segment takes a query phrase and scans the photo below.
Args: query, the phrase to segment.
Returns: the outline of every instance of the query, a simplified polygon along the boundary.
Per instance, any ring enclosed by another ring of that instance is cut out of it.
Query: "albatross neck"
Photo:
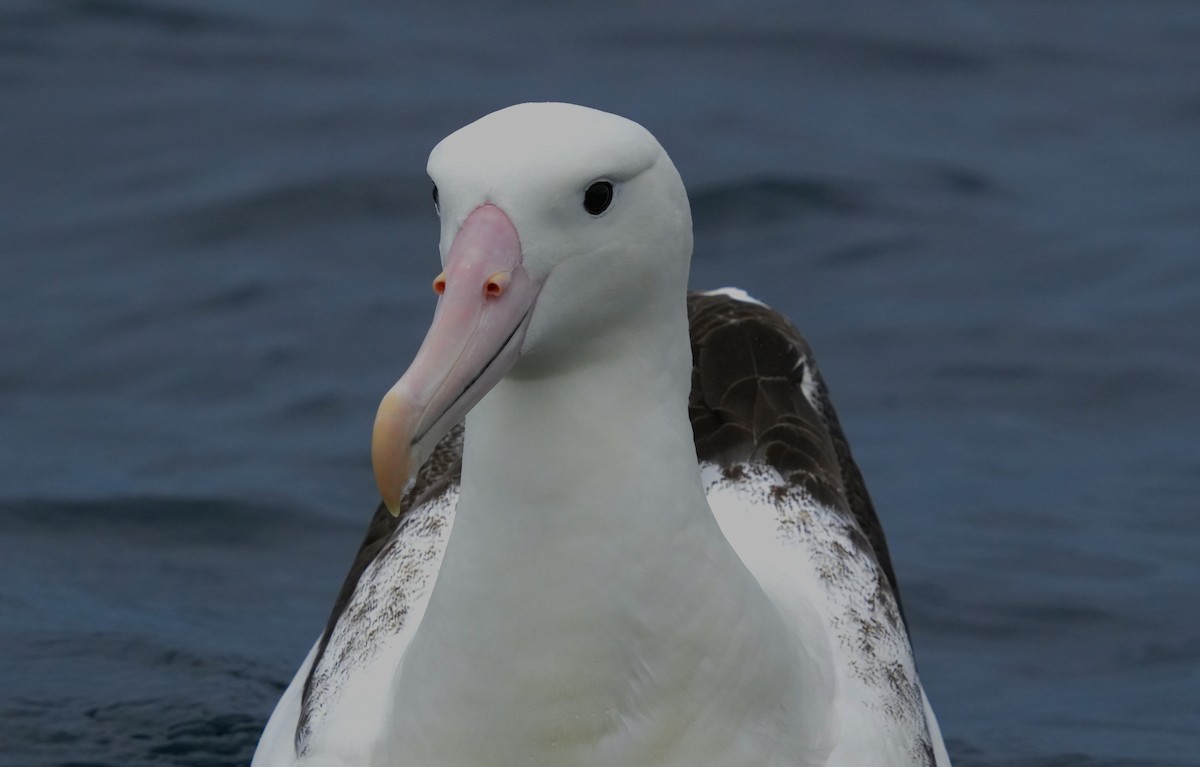
[[[544,536],[563,534],[586,537],[631,525],[638,535],[652,534],[656,526],[675,527],[709,517],[701,488],[687,406],[692,364],[683,301],[676,316],[665,322],[627,324],[552,359],[533,358],[499,383],[468,418],[463,468],[464,528],[486,524],[489,535],[512,536],[525,548]]]

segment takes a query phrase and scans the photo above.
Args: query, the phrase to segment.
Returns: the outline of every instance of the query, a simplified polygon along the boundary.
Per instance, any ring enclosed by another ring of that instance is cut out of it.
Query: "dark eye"
[[[597,216],[604,212],[610,206],[613,196],[613,184],[608,181],[598,181],[591,184],[585,192],[583,204],[586,211],[593,216]]]
[[[432,187],[432,198],[434,203],[435,209],[440,213],[439,193],[436,184]]]

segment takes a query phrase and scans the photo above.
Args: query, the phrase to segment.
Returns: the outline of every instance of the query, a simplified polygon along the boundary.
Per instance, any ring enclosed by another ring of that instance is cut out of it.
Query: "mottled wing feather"
[[[855,462],[810,349],[800,332],[782,315],[758,303],[720,294],[691,294],[687,297],[694,365],[689,410],[699,459],[733,470],[740,463],[764,463],[775,469],[790,484],[802,487],[819,503],[845,511],[883,572],[900,608],[899,590],[883,530],[858,467]]]
[[[457,488],[461,475],[463,425],[458,423],[438,444],[429,459],[419,471],[412,490],[402,500],[399,514],[393,517],[382,503],[378,505],[332,608],[305,683],[296,733],[297,748],[302,751],[304,741],[310,732],[314,712],[323,691],[320,682],[330,671],[330,659],[326,655],[331,641],[337,634],[336,629],[350,607],[362,577],[396,539],[406,525],[412,522],[417,512]]]
[[[417,507],[443,492],[452,484],[457,483],[461,474],[461,450],[463,426],[459,423],[438,443],[429,459],[420,470],[412,491],[401,500],[399,515],[393,516],[382,502],[378,504],[367,530],[333,605],[318,650],[317,663],[324,652],[334,627],[344,611],[364,571],[377,556],[413,508]],[[304,692],[307,698],[311,685],[311,673]]]
[[[694,368],[689,407],[705,491],[720,528],[770,598],[807,630],[818,630],[828,638],[835,684],[836,741],[827,763],[839,767],[879,764],[931,767],[948,763],[918,678],[884,534],[807,343],[787,319],[736,290],[688,296]]]

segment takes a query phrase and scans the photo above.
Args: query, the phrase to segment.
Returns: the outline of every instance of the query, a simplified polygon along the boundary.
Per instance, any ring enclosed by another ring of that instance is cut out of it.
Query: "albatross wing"
[[[688,308],[694,364],[689,410],[708,500],[721,529],[753,575],[783,613],[791,615],[799,630],[827,637],[833,651],[837,684],[836,710],[839,729],[828,765],[898,764],[937,767],[949,764],[938,728],[918,678],[884,533],[807,342],[787,319],[737,289],[689,295]]]
[[[415,485],[403,501],[396,518],[380,503],[334,603],[326,627],[271,716],[251,767],[283,767],[310,755],[323,757],[322,763],[358,765],[370,763],[370,750],[384,728],[390,707],[388,696],[391,682],[427,605],[453,524],[460,482],[463,426],[459,424],[444,437],[419,473]]]

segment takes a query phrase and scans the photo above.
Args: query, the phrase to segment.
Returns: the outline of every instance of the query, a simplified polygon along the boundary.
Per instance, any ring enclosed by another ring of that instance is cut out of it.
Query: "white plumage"
[[[432,454],[394,523],[381,508],[327,628],[279,703],[261,740],[253,765],[613,767],[949,765],[938,727],[919,682],[879,524],[806,345],[785,320],[735,288],[686,298],[691,229],[686,193],[669,158],[645,129],[621,118],[571,105],[530,103],[492,114],[445,139],[431,155],[430,172],[440,191],[443,263],[449,283],[428,341],[395,391],[405,398],[402,430],[377,429],[376,460],[385,498],[408,454]],[[607,183],[612,203],[598,213],[582,199]],[[467,261],[487,282],[464,285]],[[438,327],[465,322],[467,341]],[[398,453],[389,453],[393,433],[404,434]],[[465,431],[451,428],[468,409]]]

